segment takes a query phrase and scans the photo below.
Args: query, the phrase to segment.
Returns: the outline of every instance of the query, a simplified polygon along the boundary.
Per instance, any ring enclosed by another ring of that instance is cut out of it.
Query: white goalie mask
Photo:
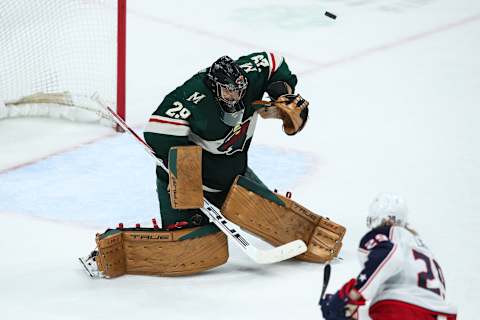
[[[375,197],[370,205],[369,209],[369,213],[367,217],[367,227],[371,229],[379,226],[387,222],[395,225],[406,226],[408,217],[408,211],[406,203],[404,199],[400,196],[396,194],[390,193],[380,193]]]

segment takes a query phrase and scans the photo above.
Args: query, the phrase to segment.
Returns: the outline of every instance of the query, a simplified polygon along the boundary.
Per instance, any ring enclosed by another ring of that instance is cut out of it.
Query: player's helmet
[[[223,122],[230,126],[234,126],[240,122],[243,115],[244,105],[241,100],[243,97],[247,88],[248,84],[247,78],[242,73],[240,69],[231,58],[227,56],[223,56],[212,64],[207,73],[207,80],[208,84],[218,100],[221,107],[221,118]]]
[[[390,193],[379,193],[374,199],[371,204],[369,209],[369,213],[367,217],[367,227],[374,228],[386,223],[397,225],[405,226],[407,225],[408,211],[406,203],[404,199],[400,196],[396,194]]]

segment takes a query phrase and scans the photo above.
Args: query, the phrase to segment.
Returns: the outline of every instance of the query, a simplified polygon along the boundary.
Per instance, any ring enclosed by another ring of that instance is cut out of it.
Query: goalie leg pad
[[[153,275],[167,276],[190,275],[216,267],[225,263],[228,259],[228,247],[226,235],[221,232],[212,233],[207,229],[216,227],[209,225],[208,226],[170,231],[161,231],[156,229],[140,228],[136,229],[108,230],[102,234],[97,234],[96,239],[98,253],[96,260],[98,270],[102,272],[105,277],[110,278],[116,277],[126,274]]]
[[[238,176],[231,188],[222,208],[222,212],[229,220],[252,233],[257,235],[273,245],[277,246],[298,239],[302,240],[307,244],[308,250],[303,254],[295,257],[299,259],[314,262],[326,262],[337,256],[341,248],[343,237],[346,231],[344,227],[328,219],[315,214],[292,200],[274,193],[262,186],[242,176]]]
[[[179,209],[192,209],[201,208],[203,204],[202,173],[202,165],[201,161],[202,157],[202,149],[198,146],[182,146],[178,147],[172,147],[169,151],[169,179],[170,199],[172,208]]]

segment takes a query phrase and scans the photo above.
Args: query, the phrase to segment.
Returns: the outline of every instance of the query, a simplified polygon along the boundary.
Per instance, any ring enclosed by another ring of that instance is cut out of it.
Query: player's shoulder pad
[[[359,250],[364,251],[369,251],[382,242],[391,242],[392,238],[393,226],[381,226],[371,230],[366,234],[362,238],[359,245]]]
[[[207,104],[212,103],[213,96],[209,88],[203,83],[202,76],[199,72],[195,76],[188,80],[182,85],[170,93],[164,100],[157,111],[156,114],[160,116],[164,116],[175,119],[188,120],[197,107]]]
[[[283,56],[277,53],[269,52],[257,52],[244,56],[240,57],[236,62],[244,72],[248,75],[253,72],[256,73],[265,73],[268,79],[276,72],[284,61]]]
[[[181,86],[175,90],[175,96],[183,103],[187,106],[191,108],[205,104],[211,103],[214,98],[211,90],[206,84],[205,80],[206,76],[206,70],[202,70],[196,74],[188,80]]]

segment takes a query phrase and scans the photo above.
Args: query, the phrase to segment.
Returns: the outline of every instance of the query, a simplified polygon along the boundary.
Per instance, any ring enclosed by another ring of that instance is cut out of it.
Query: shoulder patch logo
[[[246,62],[248,63],[245,63],[239,66],[243,69],[246,73],[248,73],[254,71],[260,71],[250,62]]]
[[[187,97],[187,101],[191,101],[195,104],[198,104],[202,99],[206,97],[207,96],[198,92],[194,92],[188,99]]]
[[[239,66],[247,73],[254,71],[260,72],[265,68],[269,67],[270,66],[269,61],[267,58],[262,55],[257,55],[252,57],[249,59],[253,62],[247,62]]]
[[[268,59],[267,59],[262,55],[256,55],[251,58],[254,62],[257,67],[269,67],[269,63]]]
[[[228,155],[230,155],[234,153],[243,151],[243,149],[247,140],[247,132],[252,118],[247,119],[247,120],[231,129],[229,133],[225,138],[223,142],[217,149],[219,151]]]

